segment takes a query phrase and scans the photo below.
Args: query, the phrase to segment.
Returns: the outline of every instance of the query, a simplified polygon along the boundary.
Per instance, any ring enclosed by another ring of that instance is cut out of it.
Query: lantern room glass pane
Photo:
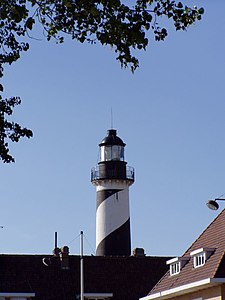
[[[104,150],[105,159],[103,160],[107,161],[111,160],[112,155],[112,151],[111,146],[105,146],[105,152]]]
[[[124,148],[123,146],[115,145],[111,146],[111,145],[109,146],[101,146],[100,153],[100,161],[108,161],[115,160],[124,161]]]

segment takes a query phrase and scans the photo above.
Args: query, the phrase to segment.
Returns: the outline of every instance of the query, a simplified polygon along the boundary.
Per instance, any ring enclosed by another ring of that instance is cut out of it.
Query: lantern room
[[[100,157],[98,163],[98,165],[91,170],[91,181],[96,185],[98,180],[110,180],[115,179],[120,180],[118,179],[128,180],[131,185],[134,181],[134,171],[133,167],[127,166],[127,162],[125,161],[124,150],[126,145],[121,138],[117,136],[117,131],[114,129],[109,129],[107,132],[107,136],[103,139],[99,145],[100,151]]]
[[[116,131],[117,130],[111,129],[107,132],[108,134],[102,141],[99,145],[100,147],[100,162],[107,161],[124,161],[124,151],[125,143],[115,134],[117,134]]]

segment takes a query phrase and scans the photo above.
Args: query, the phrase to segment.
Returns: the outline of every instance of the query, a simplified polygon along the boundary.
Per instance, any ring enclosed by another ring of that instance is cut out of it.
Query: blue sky
[[[7,69],[4,81],[6,96],[20,95],[24,103],[15,110],[13,119],[33,129],[34,137],[30,140],[25,139],[10,147],[16,158],[16,163],[11,165],[1,164],[0,171],[0,187],[1,199],[0,224],[5,226],[0,231],[0,253],[51,253],[54,246],[54,231],[58,232],[59,246],[68,245],[72,254],[79,254],[79,233],[82,229],[85,235],[84,246],[85,255],[95,252],[95,189],[90,182],[90,169],[97,164],[99,143],[105,136],[107,131],[111,126],[111,108],[113,112],[113,126],[126,144],[125,153],[127,163],[135,168],[136,182],[130,189],[131,226],[132,232],[132,248],[143,247],[148,255],[181,255],[218,213],[209,210],[205,204],[207,199],[218,197],[225,192],[225,75],[225,17],[225,3],[221,0],[213,1],[185,1],[193,5],[204,6],[205,14],[202,21],[197,23],[186,32],[175,32],[172,28],[165,42],[157,43],[151,40],[147,51],[139,53],[140,67],[133,76],[129,70],[122,70],[116,60],[113,52],[109,47],[82,45],[68,40],[62,45],[41,41],[31,40],[31,50],[23,55],[22,59]],[[224,207],[222,201],[220,210]]]

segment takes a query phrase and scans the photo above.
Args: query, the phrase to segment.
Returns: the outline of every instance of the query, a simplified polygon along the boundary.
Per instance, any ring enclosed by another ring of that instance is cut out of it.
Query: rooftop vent
[[[69,247],[67,246],[65,246],[61,248],[60,256],[61,266],[62,269],[69,269]]]

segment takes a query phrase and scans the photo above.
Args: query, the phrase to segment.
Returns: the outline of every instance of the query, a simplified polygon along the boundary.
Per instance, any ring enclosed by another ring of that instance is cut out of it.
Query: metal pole
[[[80,299],[83,300],[84,300],[84,280],[83,263],[83,231],[81,231],[80,234]]]
[[[55,232],[55,250],[57,247],[57,232]]]

